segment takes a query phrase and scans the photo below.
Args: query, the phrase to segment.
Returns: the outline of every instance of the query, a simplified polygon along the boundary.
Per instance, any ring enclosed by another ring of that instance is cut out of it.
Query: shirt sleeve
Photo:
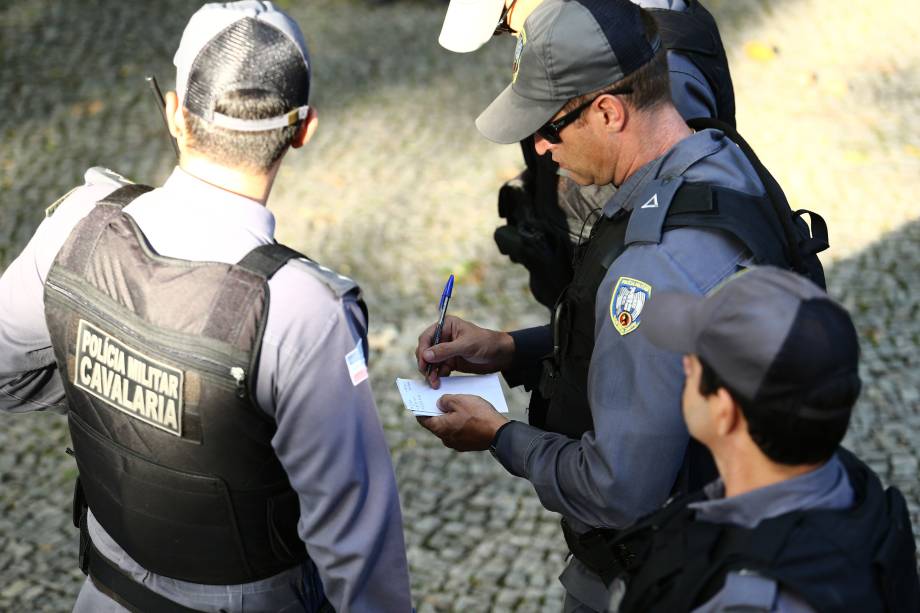
[[[672,99],[680,115],[686,120],[702,117],[715,118],[718,114],[716,98],[702,72],[685,56],[669,50],[668,55],[669,74]]]
[[[745,253],[743,247],[715,232],[693,229],[670,231],[666,236],[669,246],[649,244],[631,246],[612,266],[598,289],[595,312],[595,345],[589,369],[588,392],[594,428],[577,440],[519,423],[504,429],[495,444],[496,456],[509,471],[530,480],[544,506],[582,524],[581,528],[598,527],[622,528],[666,501],[682,464],[688,438],[679,403],[684,379],[680,355],[655,348],[641,333],[641,312],[637,314],[640,326],[621,335],[611,318],[610,307],[618,281],[623,277],[650,285],[650,300],[660,291],[702,293],[736,270]]]
[[[409,581],[398,493],[392,464],[367,377],[363,344],[364,316],[352,294],[340,300],[317,281],[305,293],[302,278],[289,264],[270,281],[272,305],[263,341],[256,395],[264,409],[273,416],[278,426],[272,444],[300,500],[299,533],[319,571],[327,596],[337,611],[411,611]]]
[[[115,188],[111,185],[83,186],[71,192],[56,209],[53,215],[44,219],[24,249],[0,277],[0,411],[19,412],[50,409],[61,412],[65,410],[63,385],[58,374],[44,312],[44,281],[55,257],[75,225],[93,208],[95,202],[103,198]]]
[[[725,584],[710,600],[693,610],[693,613],[714,613],[726,611],[745,611],[753,613],[817,613],[809,604],[794,593],[779,587],[775,580],[756,574],[731,572],[726,575]]]
[[[550,326],[546,325],[509,332],[515,343],[515,350],[511,367],[501,373],[510,387],[522,385],[529,391],[538,386],[542,369],[541,359],[552,351],[552,334]]]

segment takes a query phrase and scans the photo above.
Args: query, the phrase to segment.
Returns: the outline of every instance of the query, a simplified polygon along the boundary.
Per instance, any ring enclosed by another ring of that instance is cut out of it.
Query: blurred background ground
[[[278,238],[358,280],[371,307],[372,377],[401,490],[415,601],[420,611],[558,611],[562,593],[556,581],[565,553],[554,515],[543,511],[527,483],[510,477],[486,454],[456,454],[444,449],[403,413],[393,379],[411,374],[415,336],[435,318],[434,303],[448,272],[458,274],[451,312],[491,326],[508,328],[543,322],[546,312],[529,299],[524,272],[498,255],[490,236],[499,221],[495,207],[496,188],[521,166],[518,148],[489,144],[474,131],[473,118],[509,80],[513,42],[501,39],[466,57],[446,53],[435,43],[445,5],[439,1],[286,0],[278,3],[298,18],[309,41],[315,66],[314,103],[321,115],[317,139],[287,159],[269,206],[278,219]],[[920,194],[920,4],[887,0],[707,0],[718,19],[730,58],[737,96],[739,128],[784,187],[794,208],[811,208],[826,216],[833,246],[824,257],[832,293],[854,312],[861,335],[866,387],[846,443],[907,495],[916,527],[920,525],[920,488],[917,481],[920,434],[920,253],[917,199]],[[174,84],[171,58],[183,26],[198,4],[177,0],[149,2],[118,0],[9,0],[0,9],[0,268],[14,258],[41,220],[43,208],[80,181],[87,166],[105,165],[138,181],[158,184],[175,163],[142,76],[153,71],[166,89]],[[0,611],[64,611],[70,608],[82,577],[75,567],[76,535],[69,523],[69,501],[75,468],[63,451],[69,440],[61,416],[4,416],[0,428]],[[524,396],[513,392],[508,398],[521,419]]]

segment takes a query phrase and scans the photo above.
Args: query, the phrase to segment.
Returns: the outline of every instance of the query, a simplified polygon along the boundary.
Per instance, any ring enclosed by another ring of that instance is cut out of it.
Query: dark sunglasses
[[[566,127],[578,119],[585,109],[591,106],[595,100],[604,95],[616,95],[629,94],[633,92],[632,88],[628,87],[613,90],[602,93],[572,110],[556,120],[549,121],[536,131],[539,136],[551,144],[558,144],[562,142],[561,135],[561,131]]]
[[[508,20],[508,17],[517,0],[513,0],[508,6],[504,7],[498,23],[493,33],[493,36],[504,34],[516,34],[516,31],[512,29]]]

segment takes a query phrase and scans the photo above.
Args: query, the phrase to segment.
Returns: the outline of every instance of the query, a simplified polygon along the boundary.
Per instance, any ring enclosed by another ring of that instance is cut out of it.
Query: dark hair
[[[801,397],[788,397],[753,401],[746,399],[735,391],[722,380],[712,367],[700,359],[702,368],[699,392],[705,396],[710,396],[720,388],[725,388],[739,405],[747,422],[750,436],[764,454],[772,461],[787,465],[812,464],[826,461],[833,455],[846,433],[852,408],[858,398],[861,386],[859,378],[855,373],[834,378]],[[801,416],[802,409],[813,414],[826,413],[828,418],[815,419]]]
[[[189,133],[189,148],[223,165],[261,172],[269,170],[286,152],[300,124],[258,132],[244,132],[218,127],[187,111],[184,115]],[[290,110],[278,95],[258,89],[241,89],[225,93],[217,99],[214,110],[227,116],[242,119],[264,119],[280,115]]]
[[[589,93],[570,100],[562,109],[567,112],[606,92],[629,88],[633,92],[621,95],[630,107],[637,110],[651,109],[671,101],[669,70],[667,60],[667,51],[662,43],[651,60],[620,80]],[[659,37],[658,29],[654,20],[648,12],[640,9],[647,40],[651,43]]]

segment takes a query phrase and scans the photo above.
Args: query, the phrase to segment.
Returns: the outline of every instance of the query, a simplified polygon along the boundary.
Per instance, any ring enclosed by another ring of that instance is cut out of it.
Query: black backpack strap
[[[138,197],[154,189],[150,186],[139,184],[129,184],[118,188],[101,200],[97,202],[97,205],[103,205],[116,207],[120,209],[125,207]]]

